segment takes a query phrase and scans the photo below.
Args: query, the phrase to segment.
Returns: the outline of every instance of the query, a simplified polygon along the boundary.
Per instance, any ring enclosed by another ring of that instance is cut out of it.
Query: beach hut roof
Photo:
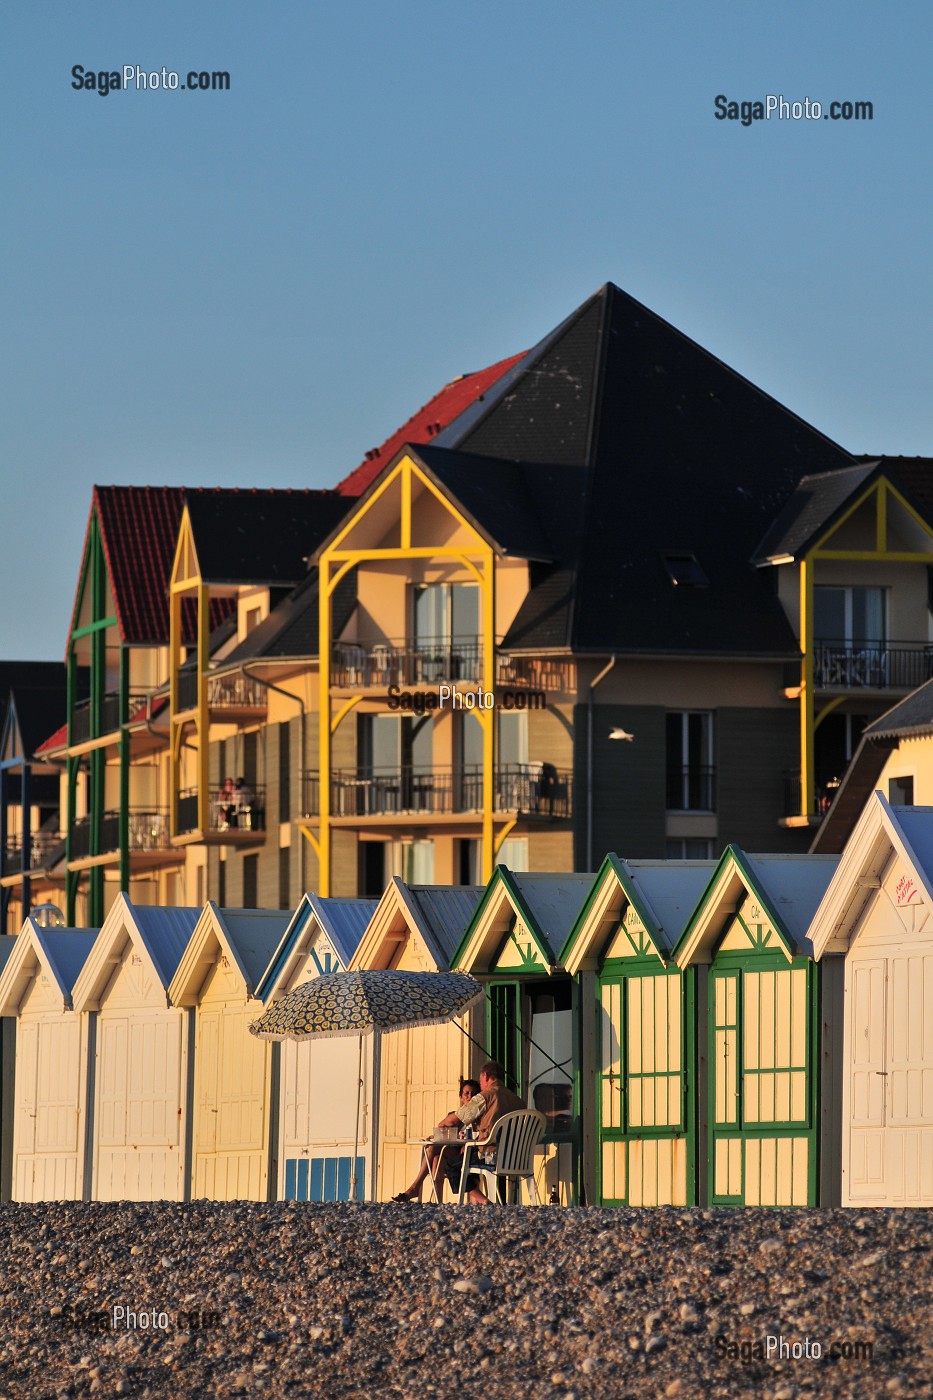
[[[27,917],[19,935],[3,942],[3,969],[0,975],[0,1015],[16,1015],[28,986],[34,981],[37,971],[41,968],[60,997],[62,1010],[72,1010],[74,987],[99,932],[95,929],[57,928],[51,929],[38,926],[32,918]],[[8,940],[13,948],[6,948]]]
[[[553,972],[560,964],[560,952],[595,877],[590,874],[513,872],[503,865],[498,865],[454,956],[452,966],[462,970],[479,973],[491,971],[508,942],[512,945],[508,962],[517,971]]]
[[[246,999],[254,997],[276,951],[289,921],[288,912],[238,908],[221,908],[213,901],[208,901],[196,923],[169,988],[169,995],[174,1004],[188,1006],[196,1004],[219,950],[239,972]]]
[[[122,891],[111,906],[74,988],[74,1005],[77,1010],[96,1010],[128,942],[133,945],[168,998],[168,989],[187,939],[195,925],[200,911],[193,907],[168,907],[136,906]]]
[[[409,934],[420,940],[437,970],[449,970],[458,943],[483,894],[482,887],[458,886],[410,886],[397,877],[392,877],[350,962],[350,969],[391,967],[401,941]]]
[[[326,934],[336,954],[342,969],[347,968],[379,903],[373,898],[346,898],[324,897],[308,892],[303,895],[257,988],[256,994],[264,1003],[287,983],[293,971],[295,960],[313,952],[313,944],[306,944],[305,937],[311,924]]]

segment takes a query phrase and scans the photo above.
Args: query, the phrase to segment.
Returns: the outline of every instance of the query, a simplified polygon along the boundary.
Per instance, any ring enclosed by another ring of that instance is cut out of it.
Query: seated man
[[[504,1084],[504,1070],[498,1062],[489,1061],[483,1067],[480,1073],[479,1083],[482,1096],[485,1101],[485,1109],[476,1126],[476,1140],[480,1143],[488,1139],[496,1122],[506,1114],[525,1109],[525,1103]],[[487,1197],[480,1189],[480,1178],[472,1173],[467,1180],[467,1199],[474,1204],[488,1205]],[[459,1190],[462,1163],[458,1155],[454,1155],[451,1161],[444,1166],[448,1180],[455,1191]],[[495,1162],[495,1147],[478,1153],[481,1160],[489,1167]]]
[[[462,1149],[446,1148],[432,1144],[422,1154],[421,1169],[409,1188],[393,1197],[392,1201],[401,1203],[416,1199],[421,1200],[423,1184],[430,1170],[433,1178],[438,1201],[443,1199],[443,1177],[439,1177],[437,1168],[442,1155],[459,1163]],[[460,1107],[445,1116],[437,1125],[439,1129],[456,1127],[462,1129],[478,1120],[484,1112],[486,1104],[477,1081],[463,1078],[460,1089]],[[459,1164],[457,1169],[459,1182]]]

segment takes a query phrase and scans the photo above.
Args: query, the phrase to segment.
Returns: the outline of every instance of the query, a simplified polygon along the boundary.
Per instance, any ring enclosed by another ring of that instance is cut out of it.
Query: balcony
[[[403,688],[434,686],[443,683],[462,683],[477,686],[483,681],[483,645],[480,636],[458,640],[421,638],[413,642],[404,639],[354,642],[340,641],[333,644],[331,683],[337,689],[386,691],[392,686]],[[575,668],[571,661],[560,658],[546,658],[496,653],[496,685],[553,694],[571,692],[575,684]]]
[[[679,768],[668,768],[666,776],[666,809],[670,812],[715,812],[715,788],[716,768],[690,765]]]
[[[187,844],[193,841],[204,841],[209,844],[246,845],[263,841],[265,836],[265,787],[251,788],[248,800],[233,798],[221,787],[211,787],[208,796],[209,817],[207,829],[199,828],[199,796],[197,787],[182,790],[178,795],[175,844]]]
[[[110,691],[105,694],[101,702],[97,732],[93,734],[93,702],[89,700],[81,701],[72,709],[70,745],[74,747],[116,734],[124,722],[147,704],[148,692],[131,693],[128,698],[128,707],[126,716],[121,715],[119,691]]]
[[[420,818],[480,814],[483,810],[482,770],[478,766],[464,769],[439,768],[425,769],[404,766],[396,768],[340,769],[333,771],[331,783],[331,814],[335,819],[402,816]],[[569,818],[572,814],[572,772],[541,763],[501,765],[494,778],[494,811],[530,818]],[[319,815],[319,773],[307,771],[303,776],[303,804],[305,816]]]
[[[222,720],[226,718],[232,721],[244,715],[250,718],[267,713],[267,693],[264,687],[251,678],[238,673],[227,675],[208,677],[208,704],[212,717]],[[196,709],[198,704],[198,671],[187,667],[179,672],[177,688],[178,712]]]
[[[933,643],[886,643],[875,641],[858,642],[828,639],[816,642],[814,649],[814,685],[817,690],[841,691],[869,689],[913,690],[933,677]]]
[[[810,812],[804,812],[802,806],[802,790],[800,774],[796,772],[788,772],[783,775],[784,792],[783,817],[779,825],[788,826],[814,826],[820,823],[831,805],[841,784],[839,777],[815,785]]]
[[[169,841],[168,809],[160,807],[133,807],[129,809],[127,835],[130,864],[132,869],[142,869],[176,859]],[[72,828],[70,862],[73,867],[78,862],[102,864],[117,862],[120,851],[120,814],[116,811],[107,811],[101,816],[98,850],[91,854],[91,837],[92,818],[88,816],[78,819]]]

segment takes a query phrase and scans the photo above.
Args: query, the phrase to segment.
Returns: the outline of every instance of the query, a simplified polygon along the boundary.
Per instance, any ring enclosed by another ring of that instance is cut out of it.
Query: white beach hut
[[[79,1200],[85,1193],[88,1074],[88,1020],[73,1011],[72,990],[99,931],[40,927],[28,917],[18,937],[4,941],[5,965],[0,976],[0,1016],[16,1018],[16,1048],[11,1120],[11,1195],[16,1201]]]
[[[182,1007],[195,1008],[191,1193],[193,1198],[266,1200],[273,1198],[278,1175],[277,1126],[279,1046],[249,1035],[249,1024],[263,1012],[255,993],[280,943],[289,921],[289,912],[222,908],[209,900],[196,924],[170,987],[171,1000]]]
[[[845,848],[836,873],[813,919],[810,932],[815,955],[823,965],[844,957],[842,1112],[842,1204],[852,1206],[930,1206],[933,1202],[933,808],[891,807],[879,791],[868,803]]]
[[[75,1012],[88,1012],[94,1070],[90,1198],[97,1200],[180,1200],[185,1199],[187,1142],[188,1017],[169,998],[167,989],[200,911],[194,908],[161,908],[135,905],[122,892],[113,903],[73,989]]]
[[[350,1199],[354,1144],[358,1153],[356,1174],[360,1199],[371,1195],[372,1158],[370,1133],[374,1036],[364,1039],[359,1138],[354,1118],[359,1061],[357,1037],[282,1042],[277,1196],[283,1200],[337,1201]],[[377,905],[376,899],[325,898],[305,893],[256,994],[265,1006],[309,980],[347,969]]]

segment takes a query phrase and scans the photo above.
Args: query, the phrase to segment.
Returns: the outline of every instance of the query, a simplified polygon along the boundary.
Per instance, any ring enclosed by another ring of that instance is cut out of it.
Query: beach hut
[[[851,1206],[930,1206],[933,1202],[933,808],[891,807],[878,791],[868,803],[845,848],[836,873],[812,922],[811,936],[815,953],[825,974],[833,963],[843,962],[841,1202]]]
[[[417,1168],[418,1152],[410,1140],[429,1133],[436,1123],[458,1103],[459,1078],[470,1073],[471,1046],[460,1025],[469,1031],[473,1012],[462,1021],[395,1031],[374,1037],[374,1083],[379,1087],[372,1131],[376,1144],[375,1199],[387,1200],[408,1186]],[[394,968],[416,971],[446,971],[483,892],[481,887],[408,886],[395,876],[386,889],[350,963],[350,969]]]
[[[186,1197],[188,1034],[188,1019],[166,991],[199,913],[195,908],[137,906],[122,892],[110,908],[73,988],[74,1009],[90,1017],[93,1062],[90,1195],[93,1200],[182,1200]]]
[[[705,1185],[701,1199],[711,1204],[784,1205],[837,1205],[839,1111],[832,1087],[838,1068],[833,1022],[842,980],[821,977],[809,938],[810,923],[838,864],[838,856],[750,855],[731,845],[725,851],[672,956],[678,967],[706,966],[708,976],[706,1046],[708,1069],[706,1084],[697,1085],[708,1143]]]
[[[0,1021],[0,1201],[9,1201],[12,1197],[12,1154],[15,1090],[15,1019],[11,1016],[5,1016]],[[4,969],[17,941],[15,936],[0,935],[0,975]]]
[[[81,1200],[85,1193],[90,1028],[88,1018],[74,1013],[72,994],[76,980],[97,936],[98,930],[41,927],[28,917],[19,936],[4,942],[5,964],[0,979],[0,1016],[16,1018],[15,1063],[12,1103],[11,1194],[16,1201]],[[7,1082],[4,1054],[4,1089]]]
[[[249,1035],[249,1024],[261,1014],[262,1006],[255,993],[280,943],[290,918],[288,912],[221,908],[210,900],[199,917],[171,982],[170,994],[176,1005],[195,1009],[195,1045],[193,1078],[191,1194],[193,1198],[267,1200],[274,1196],[278,1168],[276,1160],[279,1046]]]
[[[356,1036],[299,1041],[287,1040],[281,1044],[279,1135],[277,1198],[323,1201],[349,1200],[354,1146],[357,1141],[357,1126],[354,1120],[359,1062]],[[325,898],[305,893],[256,992],[264,1007],[310,979],[347,969],[378,903],[377,899]],[[371,1117],[373,1040],[366,1036],[363,1049],[363,1076],[356,1174],[360,1198],[371,1194],[372,1168],[371,1138],[368,1130]]]
[[[683,970],[670,962],[672,952],[716,865],[711,861],[626,861],[611,853],[605,859],[559,956],[566,973],[579,981],[582,1014],[581,1106],[585,1198],[603,1205],[693,1205],[696,1200],[696,1035],[698,967]]]
[[[580,986],[562,967],[559,955],[594,880],[590,874],[515,873],[500,865],[496,869],[454,956],[453,967],[487,983],[485,1041],[491,1057],[503,1064],[508,1083],[529,1105],[547,1115],[548,1127],[537,1157],[536,1185],[539,1202],[559,1200],[566,1204],[582,1199],[579,1070]]]

